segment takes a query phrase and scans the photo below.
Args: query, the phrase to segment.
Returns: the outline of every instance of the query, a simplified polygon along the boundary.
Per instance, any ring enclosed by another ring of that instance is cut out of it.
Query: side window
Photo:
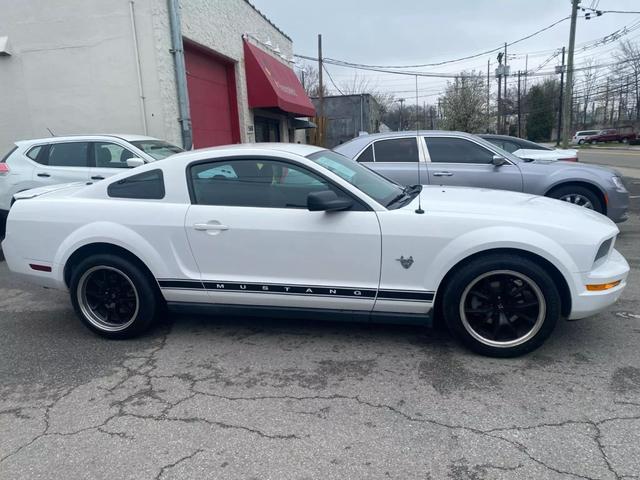
[[[156,169],[127,177],[119,180],[109,185],[107,190],[108,196],[116,198],[145,199],[160,199],[164,198],[165,194],[163,175],[161,170]]]
[[[507,141],[505,141],[504,144],[503,149],[510,153],[512,153],[520,149],[521,147],[515,143]]]
[[[451,163],[465,163],[488,164],[492,162],[493,153],[485,148],[468,140],[460,138],[433,137],[431,138],[426,138],[427,145],[430,157],[432,162]]]
[[[41,145],[32,148],[28,151],[26,155],[31,159],[35,161],[38,161],[38,157],[43,149],[44,147]]]
[[[307,194],[319,191],[332,190],[340,197],[346,197],[343,192],[319,176],[303,168],[275,160],[255,159],[238,159],[238,160],[211,162],[196,164],[189,168],[189,178],[191,185],[193,203],[204,205],[307,209]]]
[[[374,145],[375,151],[375,162],[418,162],[419,158],[418,152],[417,141],[415,137],[409,137],[405,138],[401,138],[377,141]]]
[[[46,164],[50,166],[73,167],[88,167],[88,156],[87,156],[89,144],[86,142],[70,142],[68,143],[53,143],[50,145]],[[40,162],[40,155],[38,161]]]
[[[357,160],[359,162],[374,162],[373,151],[373,145],[369,145],[359,156]]]
[[[95,166],[99,168],[129,168],[126,162],[128,158],[134,158],[136,155],[122,146],[113,143],[105,142],[94,142],[92,145],[95,162]]]

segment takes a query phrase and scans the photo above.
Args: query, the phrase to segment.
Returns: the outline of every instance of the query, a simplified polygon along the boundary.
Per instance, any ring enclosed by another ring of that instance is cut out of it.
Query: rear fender
[[[165,263],[160,255],[147,240],[130,228],[111,222],[93,222],[77,229],[64,240],[57,250],[54,260],[56,278],[62,285],[64,281],[64,267],[71,256],[75,251],[84,246],[96,243],[106,243],[120,247],[130,252],[143,262],[156,278],[169,277]]]

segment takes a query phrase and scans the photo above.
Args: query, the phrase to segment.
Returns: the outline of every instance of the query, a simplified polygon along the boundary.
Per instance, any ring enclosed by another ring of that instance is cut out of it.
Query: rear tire
[[[589,142],[593,145],[594,145],[598,142],[596,140],[592,140]]]
[[[525,354],[539,347],[553,331],[561,312],[560,296],[553,280],[546,270],[528,258],[514,254],[490,254],[475,259],[458,270],[443,291],[443,315],[449,331],[468,348],[479,354],[494,357],[513,357]]]
[[[85,259],[73,268],[70,283],[70,298],[76,313],[85,326],[99,335],[113,339],[132,338],[146,331],[153,323],[159,310],[158,305],[159,301],[153,281],[145,271],[133,262],[111,254],[96,254]]]
[[[596,211],[599,213],[604,214],[605,210],[601,200],[593,191],[588,188],[578,185],[566,185],[554,189],[547,194],[549,197],[564,201]]]

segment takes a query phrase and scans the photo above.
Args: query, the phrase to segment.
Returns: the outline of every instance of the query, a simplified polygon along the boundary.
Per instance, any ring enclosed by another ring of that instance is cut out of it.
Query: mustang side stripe
[[[340,297],[351,298],[375,298],[377,293],[377,298],[387,300],[432,302],[434,297],[434,292],[428,291],[398,290],[378,290],[368,288],[354,289],[356,288],[306,285],[251,283],[230,282],[222,281],[208,281],[169,279],[158,279],[159,286],[164,289],[181,289],[235,292],[240,293],[244,292],[251,293],[278,294]]]

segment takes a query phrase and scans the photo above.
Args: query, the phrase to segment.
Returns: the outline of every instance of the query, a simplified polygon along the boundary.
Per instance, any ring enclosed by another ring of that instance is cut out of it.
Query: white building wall
[[[48,128],[58,135],[80,133],[117,132],[143,133],[129,4],[129,0],[66,0],[62,1],[12,0],[0,0],[0,36],[7,35],[12,47],[12,57],[0,57],[0,149],[6,150],[14,140],[49,136]],[[136,7],[143,7],[147,0],[135,2]]]
[[[57,135],[83,133],[127,133],[148,134],[181,145],[177,97],[167,5],[167,0],[133,0],[134,7],[147,128],[145,132],[142,114],[129,0],[0,0],[0,36],[9,36],[13,56],[0,58],[0,152],[6,152],[15,140],[48,136],[47,127]],[[254,140],[247,133],[248,126],[253,124],[253,118],[248,106],[243,54],[242,34],[249,33],[264,41],[268,39],[288,57],[292,56],[292,43],[244,0],[181,0],[183,36],[235,61],[241,141]],[[283,140],[287,142],[287,131],[283,128]]]

